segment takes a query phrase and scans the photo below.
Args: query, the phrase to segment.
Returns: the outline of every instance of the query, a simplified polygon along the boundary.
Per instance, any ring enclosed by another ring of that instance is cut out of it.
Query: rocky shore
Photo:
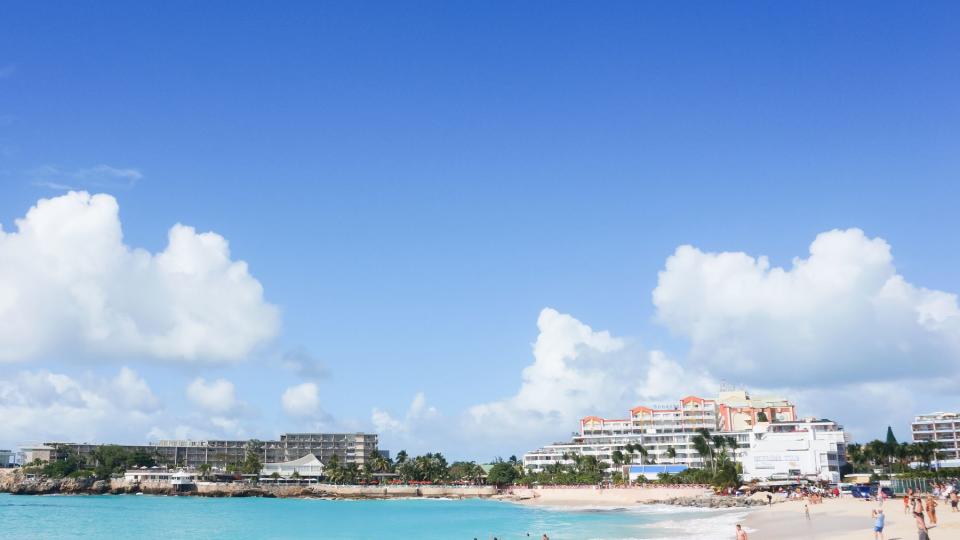
[[[785,498],[781,495],[774,495],[772,501],[768,501],[766,493],[758,493],[748,497],[738,497],[713,495],[709,496],[685,496],[645,501],[646,504],[658,504],[689,507],[706,508],[741,508],[767,506],[769,503],[777,504],[784,502]]]
[[[0,492],[18,495],[85,494],[90,495],[113,494],[137,494],[218,497],[316,498],[335,499],[381,499],[415,497],[434,498],[490,498],[497,494],[496,488],[489,486],[463,487],[429,486],[345,486],[327,485],[291,486],[260,484],[199,482],[184,490],[177,490],[167,482],[128,482],[122,479],[98,480],[91,478],[29,478],[18,472],[0,475]]]

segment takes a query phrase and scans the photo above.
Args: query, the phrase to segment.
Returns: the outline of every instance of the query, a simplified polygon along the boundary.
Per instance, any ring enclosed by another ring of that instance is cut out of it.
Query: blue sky
[[[826,230],[856,228],[891,245],[896,271],[914,286],[949,293],[960,291],[957,241],[960,157],[960,40],[954,28],[959,9],[952,3],[659,4],[617,3],[358,3],[285,5],[166,2],[93,6],[67,3],[7,6],[0,27],[0,222],[8,233],[39,199],[62,196],[68,187],[116,197],[125,245],[160,253],[175,222],[222,235],[279,312],[279,328],[238,359],[173,361],[140,351],[115,354],[55,348],[7,363],[8,383],[43,370],[94,385],[126,366],[140,376],[162,404],[119,428],[91,421],[80,433],[39,429],[36,437],[83,436],[136,440],[190,425],[189,433],[231,436],[183,396],[190,381],[224,379],[233,385],[234,405],[222,411],[250,436],[271,437],[289,428],[372,429],[371,410],[387,412],[395,423],[384,443],[480,459],[523,452],[533,442],[513,433],[454,437],[444,425],[459,425],[472,408],[516,395],[538,334],[537,318],[547,306],[631,342],[630,349],[663,352],[688,370],[712,367],[692,351],[695,337],[662,321],[651,298],[667,259],[682,244],[707,252],[742,252],[788,267]],[[280,395],[310,378],[279,367],[283,354],[294,349],[322,363],[327,374],[316,380],[319,408],[298,417],[283,411]],[[801,410],[836,417],[872,437],[880,422],[867,416],[846,418],[823,404],[831,399],[796,384]],[[960,409],[955,394],[942,399],[898,404],[895,430],[918,408]],[[538,425],[537,440],[561,438],[574,428],[565,412]],[[628,397],[606,403],[587,400],[582,414],[619,415]],[[16,411],[35,410],[38,422],[54,412],[41,400],[20,396]],[[15,445],[34,434],[0,428],[0,444]],[[791,389],[796,385],[744,377],[737,384]],[[848,393],[856,371],[822,384]],[[916,354],[889,358],[895,364],[929,361]],[[930,353],[960,362],[953,345]],[[854,341],[836,361],[861,352]],[[944,341],[960,343],[949,328]]]

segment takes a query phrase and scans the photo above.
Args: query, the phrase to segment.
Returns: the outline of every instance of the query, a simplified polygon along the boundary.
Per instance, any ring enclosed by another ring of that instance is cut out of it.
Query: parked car
[[[874,486],[870,486],[870,497],[877,497],[878,489],[888,498],[894,498],[894,493],[891,488],[886,486],[880,487],[876,485],[872,485]]]
[[[850,492],[853,497],[866,499],[871,498],[871,487],[868,485],[852,485],[850,488]]]

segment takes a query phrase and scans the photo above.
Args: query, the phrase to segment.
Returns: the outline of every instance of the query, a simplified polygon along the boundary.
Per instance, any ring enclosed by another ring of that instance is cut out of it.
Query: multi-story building
[[[13,459],[14,453],[10,450],[0,449],[0,468],[6,468],[12,466]]]
[[[536,471],[555,463],[572,463],[571,454],[590,455],[612,464],[612,455],[616,451],[626,452],[627,445],[641,444],[647,454],[645,460],[657,463],[679,464],[696,467],[703,465],[703,458],[695,451],[692,440],[699,430],[705,429],[713,435],[721,433],[718,400],[689,396],[682,399],[675,405],[639,406],[630,410],[630,417],[626,419],[606,419],[595,416],[584,417],[580,422],[580,429],[571,442],[552,444],[524,455],[524,463],[527,468]],[[747,433],[733,435],[737,440],[738,448],[733,450],[737,456],[742,452],[741,447],[748,442]]]
[[[797,420],[795,406],[785,399],[774,397],[751,397],[746,391],[729,391],[721,392],[718,401],[719,428],[723,431],[740,431],[749,430],[759,422],[765,421],[774,422],[788,422]]]
[[[801,478],[834,482],[840,482],[840,468],[846,461],[846,446],[849,438],[841,426],[831,420],[817,420],[812,418],[795,421],[760,423],[754,426],[750,435],[749,450],[741,461],[744,480],[781,480]]]
[[[377,434],[357,433],[295,433],[281,435],[279,440],[258,441],[254,440],[164,440],[144,445],[119,445],[130,452],[142,452],[156,457],[159,462],[175,466],[194,467],[207,464],[215,468],[225,468],[229,465],[240,465],[249,451],[256,451],[262,463],[277,463],[295,460],[312,453],[325,464],[335,455],[341,463],[361,466],[368,460],[371,453],[379,452]],[[101,445],[82,443],[45,443],[44,448],[56,449],[49,452],[45,460],[62,458],[68,455],[90,456]]]
[[[912,430],[912,437],[914,442],[935,441],[939,443],[944,460],[960,460],[960,413],[938,412],[916,416],[911,426]]]
[[[554,443],[524,455],[524,466],[531,470],[540,472],[547,466],[558,463],[570,464],[574,455],[594,456],[609,464],[613,464],[613,455],[618,450],[628,455],[629,462],[684,465],[690,467],[702,467],[704,459],[693,446],[693,438],[702,430],[734,439],[737,447],[728,450],[735,460],[742,462],[756,445],[766,440],[761,434],[795,429],[791,425],[797,422],[795,406],[785,399],[772,397],[753,397],[744,391],[721,392],[716,400],[689,395],[673,405],[641,406],[631,409],[629,419],[607,419],[591,415],[580,420],[580,428],[571,441]],[[831,450],[836,471],[837,455],[845,456],[845,442],[838,448]],[[646,455],[627,451],[628,445],[642,445]],[[819,456],[813,462],[818,466],[802,467],[807,475],[816,467],[816,474],[820,473]],[[842,428],[836,426],[843,438]],[[768,471],[760,468],[760,474]]]

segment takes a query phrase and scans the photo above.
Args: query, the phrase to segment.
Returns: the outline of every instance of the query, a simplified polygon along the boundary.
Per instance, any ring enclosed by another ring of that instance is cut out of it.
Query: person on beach
[[[772,500],[773,496],[772,494],[768,492],[766,496],[768,500],[768,506],[772,506]]]
[[[874,530],[875,540],[884,540],[883,530],[885,523],[885,516],[882,509],[877,509],[873,511],[874,523]]]
[[[810,520],[810,515],[809,506],[805,504],[804,506],[804,510],[805,516],[808,521]]]
[[[746,532],[742,528],[740,524],[736,524],[736,540],[748,540],[748,536]]]
[[[950,495],[951,512],[956,512],[960,511],[960,509],[958,509],[958,505],[960,505],[960,497],[957,492],[958,491],[953,491]]]
[[[924,521],[922,513],[914,513],[918,534],[918,540],[931,540],[928,534],[928,530]]]
[[[904,514],[909,514],[910,501],[910,497],[909,493],[904,495],[903,501],[904,509]]]
[[[937,525],[936,508],[938,504],[932,495],[928,495],[926,502],[926,511],[931,525]]]

